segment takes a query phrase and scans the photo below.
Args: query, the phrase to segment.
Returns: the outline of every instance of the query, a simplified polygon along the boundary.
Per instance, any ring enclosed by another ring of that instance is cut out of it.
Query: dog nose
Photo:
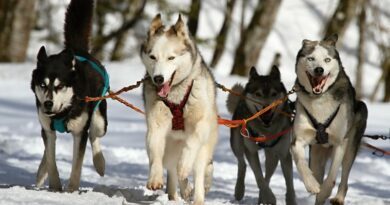
[[[321,67],[317,67],[314,69],[314,73],[319,76],[323,74],[324,73],[324,69]]]
[[[158,85],[161,85],[164,81],[164,77],[162,75],[158,75],[153,78],[154,82]]]
[[[53,106],[53,102],[51,101],[46,101],[44,102],[44,106],[47,110],[51,110]]]

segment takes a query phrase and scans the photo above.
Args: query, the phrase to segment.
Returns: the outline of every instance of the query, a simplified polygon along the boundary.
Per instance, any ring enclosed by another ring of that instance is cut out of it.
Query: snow
[[[0,64],[0,204],[69,204],[73,205],[92,204],[176,204],[168,201],[167,195],[162,191],[151,192],[145,188],[148,172],[148,161],[144,142],[146,129],[144,117],[115,101],[108,100],[108,117],[109,123],[108,132],[101,142],[106,161],[106,175],[102,178],[94,171],[90,145],[87,146],[81,180],[81,191],[74,193],[56,193],[48,191],[47,187],[37,190],[34,186],[36,172],[42,156],[44,147],[40,134],[40,125],[37,119],[34,96],[30,88],[31,73],[35,66],[34,59],[39,46],[46,43],[41,41],[42,33],[34,35],[29,52],[29,62],[21,64]],[[323,20],[331,15],[336,1],[313,0],[303,1],[283,1],[274,29],[271,33],[262,54],[258,69],[261,73],[266,73],[275,52],[282,52],[282,78],[287,88],[291,88],[295,78],[294,67],[296,54],[303,38],[320,39]],[[357,157],[349,179],[349,188],[345,204],[390,205],[390,168],[389,157],[378,157],[371,154],[371,150],[363,147]],[[235,201],[233,196],[237,170],[236,160],[230,148],[228,128],[220,126],[220,135],[214,157],[214,172],[213,185],[210,192],[206,197],[206,204],[257,204],[258,190],[251,168],[247,168],[246,191],[243,201]],[[118,63],[104,62],[110,76],[111,88],[115,90],[134,83],[142,78],[146,71],[136,54],[135,57]],[[231,66],[235,47],[239,40],[238,32],[239,28],[240,7],[238,3],[233,21],[233,28],[229,35],[227,50],[215,71],[216,81],[229,87],[238,82],[245,83],[247,79],[234,76],[226,76]],[[215,37],[223,18],[223,3],[216,1],[205,1],[200,20],[199,36],[204,39]],[[369,116],[366,133],[390,135],[390,104],[368,102]],[[57,145],[57,164],[63,185],[67,184],[71,169],[72,151],[72,137],[67,134],[58,134]],[[366,95],[371,92],[380,74],[378,67],[379,54],[370,43],[369,62],[365,64],[365,76],[370,76],[364,86]],[[315,197],[307,192],[294,166],[294,182],[298,205],[314,204]],[[271,180],[271,187],[276,196],[278,204],[285,204],[285,188],[283,176],[279,166]],[[341,49],[341,57],[348,73],[353,80],[356,61],[354,52],[347,52],[348,49]],[[139,107],[143,107],[141,88],[122,95],[125,99]],[[356,25],[350,25],[345,38],[350,40],[339,47],[356,48],[355,41],[357,40]],[[219,114],[223,117],[230,118],[225,106],[226,94],[218,90],[218,104]],[[211,58],[212,45],[201,45],[200,50],[208,63]],[[389,141],[365,140],[368,142],[384,149],[390,149]],[[158,8],[153,4],[147,8],[148,16],[154,16]],[[250,8],[258,2],[253,0],[248,3],[247,20],[250,16]],[[57,52],[61,48],[51,45],[49,53]],[[64,9],[58,9],[57,16],[63,16]],[[260,151],[260,159],[264,163],[264,154]],[[337,190],[337,183],[332,195],[333,197]],[[63,18],[59,17],[57,21],[62,22]],[[58,30],[63,27],[57,24]]]

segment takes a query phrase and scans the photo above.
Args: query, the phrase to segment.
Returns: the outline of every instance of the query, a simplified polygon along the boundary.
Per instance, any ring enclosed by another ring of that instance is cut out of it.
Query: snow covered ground
[[[103,148],[106,159],[106,176],[102,178],[95,172],[93,167],[90,147],[87,148],[82,177],[82,191],[78,193],[53,193],[46,190],[35,191],[34,186],[35,174],[43,152],[43,143],[40,136],[40,126],[36,116],[34,97],[29,88],[30,76],[34,63],[25,64],[0,64],[1,91],[0,99],[0,204],[103,204],[152,203],[156,204],[167,203],[167,197],[163,191],[152,192],[145,188],[148,170],[148,162],[146,152],[144,148],[144,137],[146,129],[143,116],[129,109],[117,102],[109,100],[109,121],[108,134],[102,139]],[[381,158],[371,155],[370,151],[363,148],[358,156],[350,177],[350,188],[346,199],[348,204],[390,204],[390,165],[388,156]],[[234,201],[233,193],[237,170],[236,161],[230,149],[229,140],[229,130],[221,125],[220,130],[220,139],[215,154],[214,162],[215,166],[214,179],[212,188],[206,199],[207,204],[253,204],[257,202],[258,190],[251,170],[249,168],[246,180],[246,194],[244,200],[239,202]],[[132,83],[141,78],[144,72],[142,64],[137,60],[120,63],[106,65],[110,72],[112,88],[119,88]],[[386,104],[369,104],[369,119],[367,133],[374,134],[388,134],[390,117],[389,113],[390,105]],[[59,135],[57,142],[57,159],[59,171],[63,184],[67,183],[71,168],[72,138],[68,135]],[[271,181],[271,186],[277,197],[278,204],[284,204],[284,194],[285,190],[284,181],[279,167]],[[312,204],[315,197],[307,193],[295,169],[294,180],[299,205]],[[140,88],[123,96],[137,106],[142,107]],[[219,91],[218,103],[220,114],[225,117],[229,117],[225,107],[226,94]],[[228,78],[217,75],[216,80],[230,86],[235,82],[245,80],[238,78]],[[390,148],[389,141],[372,142],[381,147]],[[264,156],[261,152],[261,159],[264,160]]]
[[[83,204],[164,204],[169,203],[163,191],[152,192],[145,188],[148,172],[148,161],[144,145],[144,139],[146,128],[143,116],[114,101],[109,100],[109,125],[107,134],[102,141],[104,154],[106,158],[106,176],[102,178],[94,171],[90,147],[87,148],[82,175],[82,190],[78,193],[57,193],[34,189],[35,176],[43,151],[43,144],[40,134],[40,126],[36,115],[34,96],[30,89],[31,72],[34,67],[35,54],[41,45],[46,43],[39,40],[41,36],[35,35],[28,54],[31,62],[23,64],[0,64],[0,204],[69,204],[74,205]],[[291,88],[295,78],[294,70],[295,56],[304,38],[313,39],[320,39],[324,19],[330,16],[337,1],[315,0],[304,0],[300,1],[283,1],[275,26],[269,37],[258,65],[258,70],[265,74],[275,52],[282,52],[282,78],[287,88]],[[389,157],[377,157],[372,155],[370,150],[362,148],[353,167],[349,182],[350,186],[345,204],[360,205],[390,205],[390,164]],[[206,204],[256,204],[258,195],[258,190],[251,170],[247,168],[246,193],[243,201],[235,201],[233,195],[237,169],[236,162],[229,145],[229,130],[221,125],[219,142],[216,149],[214,161],[215,169],[212,189],[206,198]],[[105,63],[111,78],[111,88],[115,90],[141,79],[144,74],[144,69],[139,59],[136,57],[120,63]],[[230,86],[237,82],[245,82],[244,78],[226,77],[232,62],[235,47],[239,40],[239,19],[240,13],[236,12],[233,21],[233,28],[229,35],[227,49],[215,73],[217,82]],[[222,3],[218,1],[205,1],[200,20],[199,37],[206,39],[215,37],[223,18]],[[366,133],[390,135],[390,104],[369,103],[369,118]],[[57,163],[62,182],[65,186],[70,175],[72,152],[72,138],[68,135],[59,135],[57,141]],[[357,28],[353,22],[345,35],[347,40],[340,46],[343,63],[352,80],[356,62]],[[365,71],[364,94],[370,94],[380,74],[378,66],[379,54],[370,41],[367,47],[367,62],[364,67]],[[307,193],[294,167],[294,183],[299,205],[314,204],[314,196]],[[277,198],[279,204],[285,204],[285,187],[280,167],[271,180],[271,187]],[[141,90],[137,89],[122,96],[133,104],[142,107]],[[219,114],[224,117],[230,117],[225,107],[226,93],[218,91]],[[200,49],[208,63],[211,58],[211,45],[201,45]],[[386,149],[390,149],[390,141],[380,141],[366,140],[373,144]],[[152,16],[157,12],[156,8],[148,7],[147,12]],[[56,15],[56,20],[61,21],[63,15],[64,9]],[[54,53],[57,48],[49,45],[49,52]],[[249,6],[255,5],[257,1],[251,0]],[[261,159],[264,163],[264,154],[260,152]],[[247,19],[251,15],[248,8]],[[386,0],[379,3],[387,5]],[[67,0],[60,1],[65,5]],[[60,30],[63,25],[57,24]],[[130,42],[138,42],[132,38]],[[338,190],[334,189],[333,195]]]

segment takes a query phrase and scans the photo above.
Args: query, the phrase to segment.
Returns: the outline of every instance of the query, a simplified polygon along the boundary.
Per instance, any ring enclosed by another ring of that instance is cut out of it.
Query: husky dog
[[[342,165],[342,177],[336,197],[331,200],[331,204],[343,204],[348,187],[347,183],[350,171],[358,150],[362,136],[365,130],[368,111],[366,105],[361,101],[356,100],[355,95],[355,91],[343,67],[336,47],[337,35],[333,35],[322,41],[303,40],[302,47],[297,56],[296,68],[297,78],[296,84],[300,87],[300,92],[297,93],[297,111],[294,126],[294,137],[291,150],[298,170],[306,187],[307,191],[316,194],[316,204],[324,204],[326,200],[330,195],[336,180],[338,170]],[[305,152],[304,150],[307,145],[311,145],[309,167],[305,159]],[[325,180],[323,181],[326,163],[329,157],[332,159],[331,165],[329,171]]]
[[[141,48],[141,57],[146,69],[148,78],[144,84],[143,91],[147,125],[146,144],[149,161],[149,176],[147,184],[148,189],[156,190],[163,188],[163,166],[168,170],[167,183],[167,191],[170,201],[178,198],[175,190],[178,181],[181,195],[185,200],[189,200],[191,193],[191,186],[186,178],[194,171],[194,204],[203,204],[205,192],[210,188],[213,170],[212,157],[217,140],[218,131],[215,82],[211,73],[205,64],[194,42],[190,36],[188,29],[180,15],[176,23],[167,29],[162,23],[160,13],[152,21],[148,33],[147,38]]]
[[[236,200],[240,200],[244,197],[245,185],[246,164],[244,157],[245,156],[254,173],[258,187],[260,190],[258,204],[276,204],[276,199],[272,191],[269,186],[270,179],[274,172],[280,159],[280,161],[287,188],[286,197],[286,204],[296,204],[294,187],[293,183],[292,160],[289,150],[291,139],[291,133],[289,130],[293,124],[290,117],[282,114],[291,113],[291,102],[287,101],[252,121],[248,122],[247,127],[249,138],[265,135],[271,135],[287,131],[286,134],[268,142],[261,143],[257,143],[247,138],[241,137],[241,128],[232,128],[230,141],[232,150],[238,161],[238,174],[235,189],[235,196]],[[248,118],[263,108],[267,106],[276,100],[286,96],[286,90],[281,80],[280,73],[278,67],[273,66],[269,75],[263,76],[257,74],[255,67],[251,67],[249,81],[244,88],[237,83],[232,89],[246,97],[245,99],[229,94],[227,102],[228,109],[233,115],[233,120]],[[265,165],[266,172],[264,178],[259,159],[258,152],[259,149],[264,149],[266,158]]]
[[[37,187],[41,187],[46,179],[47,175],[49,176],[49,188],[58,191],[62,190],[62,186],[60,180],[56,164],[55,157],[56,130],[61,132],[66,131],[72,133],[74,139],[73,148],[73,156],[72,169],[67,190],[70,191],[78,190],[80,182],[82,164],[88,138],[88,135],[92,146],[94,165],[99,175],[103,176],[105,169],[105,161],[100,146],[100,138],[104,136],[106,132],[107,123],[106,110],[106,100],[99,103],[86,103],[83,99],[87,96],[101,96],[102,90],[107,89],[102,76],[94,69],[92,65],[100,67],[100,71],[105,73],[104,67],[96,60],[88,54],[89,37],[91,32],[92,18],[94,4],[93,0],[72,0],[67,10],[64,29],[65,41],[65,49],[58,54],[47,56],[45,49],[42,45],[37,57],[37,66],[32,75],[31,88],[36,96],[36,104],[39,120],[42,127],[41,132],[45,147],[44,154],[38,170],[36,183]],[[83,56],[82,60],[75,57]]]

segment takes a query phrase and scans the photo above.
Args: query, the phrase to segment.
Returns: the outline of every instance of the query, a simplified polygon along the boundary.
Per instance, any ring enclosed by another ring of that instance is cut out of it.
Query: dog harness
[[[109,86],[109,78],[108,74],[105,69],[101,68],[103,67],[99,65],[91,60],[88,59],[82,56],[75,55],[75,59],[81,62],[87,62],[91,65],[93,69],[101,75],[104,81],[104,85],[101,96],[103,96],[108,92]],[[56,118],[52,119],[52,123],[51,125],[52,129],[57,131],[61,133],[68,132],[65,120],[65,117],[60,117],[62,118]],[[98,101],[97,101],[94,107],[94,111],[97,109],[101,102],[100,100]]]
[[[311,123],[316,130],[316,139],[318,144],[323,144],[328,143],[328,134],[326,131],[326,130],[330,125],[336,116],[339,110],[340,106],[340,104],[337,108],[329,117],[324,123],[320,123],[308,112],[306,108],[302,105],[311,122]]]
[[[278,137],[270,143],[262,142],[256,142],[257,145],[261,148],[271,148],[273,147],[280,141],[281,137]],[[259,136],[258,135],[258,133],[254,132],[249,125],[247,128],[249,137]]]
[[[178,104],[174,103],[170,101],[166,98],[163,98],[162,100],[167,107],[169,108],[172,115],[172,130],[185,130],[184,121],[184,115],[183,117],[184,112],[184,108],[187,102],[193,86],[193,81],[192,81],[190,86],[189,86],[185,95],[181,102]]]

